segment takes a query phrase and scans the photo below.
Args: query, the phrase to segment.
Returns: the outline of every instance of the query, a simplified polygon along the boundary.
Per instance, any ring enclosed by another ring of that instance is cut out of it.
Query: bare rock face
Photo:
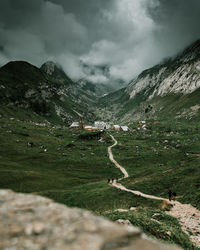
[[[130,98],[134,98],[137,94],[142,93],[146,95],[150,99],[157,96],[164,96],[168,94],[180,93],[183,94],[188,94],[193,92],[200,87],[200,39],[183,51],[179,55],[174,58],[172,58],[161,64],[157,65],[150,69],[144,71],[135,79],[130,83],[126,91],[130,96]]]
[[[34,195],[15,193],[8,190],[0,190],[0,249],[9,249],[15,250],[19,249],[38,250],[46,249],[51,250],[55,249],[64,250],[112,250],[116,249],[131,250],[141,249],[146,250],[178,250],[179,248],[172,246],[164,245],[158,242],[155,242],[143,236],[142,232],[137,228],[130,226],[122,226],[100,217],[96,217],[89,212],[75,208],[69,208],[63,205],[58,204],[49,199]]]
[[[46,74],[51,75],[52,75],[55,69],[56,65],[54,62],[50,61],[49,61],[45,63],[41,66],[41,68]]]

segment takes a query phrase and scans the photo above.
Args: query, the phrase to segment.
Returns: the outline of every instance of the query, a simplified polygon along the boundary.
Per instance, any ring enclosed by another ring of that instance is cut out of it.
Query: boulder
[[[53,250],[118,250],[134,250],[138,249],[149,250],[178,250],[178,247],[170,245],[166,245],[162,243],[153,241],[143,236],[142,232],[139,229],[132,226],[123,226],[107,220],[101,217],[98,217],[87,211],[75,208],[69,208],[64,205],[58,204],[49,199],[35,195],[27,194],[15,193],[9,190],[0,190],[0,233],[1,237],[0,244],[0,249],[9,249],[16,250],[20,249],[35,250],[40,250],[44,249]]]

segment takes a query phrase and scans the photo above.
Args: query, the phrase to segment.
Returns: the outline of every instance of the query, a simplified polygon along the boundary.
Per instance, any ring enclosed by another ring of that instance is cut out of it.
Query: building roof
[[[95,124],[107,124],[103,121],[95,121]]]
[[[129,130],[128,126],[121,126],[121,129],[124,131],[128,131]]]
[[[73,122],[70,126],[70,128],[79,127],[79,122]]]

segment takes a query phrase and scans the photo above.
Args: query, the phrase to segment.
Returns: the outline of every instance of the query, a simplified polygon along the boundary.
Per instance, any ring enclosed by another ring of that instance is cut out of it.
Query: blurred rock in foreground
[[[152,241],[143,236],[142,232],[137,228],[130,226],[122,226],[107,220],[103,218],[92,215],[90,212],[74,208],[69,208],[63,205],[55,203],[49,199],[34,195],[15,193],[8,190],[0,190],[0,249],[21,249],[36,250],[40,249],[83,250],[116,250],[120,249],[127,250],[134,250],[138,249],[149,250],[178,250],[179,248]]]

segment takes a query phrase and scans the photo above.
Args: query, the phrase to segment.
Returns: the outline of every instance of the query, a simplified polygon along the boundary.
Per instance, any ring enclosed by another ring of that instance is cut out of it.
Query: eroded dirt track
[[[168,214],[178,219],[179,222],[182,227],[183,231],[187,233],[187,235],[189,231],[192,235],[189,234],[190,239],[196,246],[200,248],[200,211],[191,205],[189,204],[183,204],[177,201],[175,201],[169,202],[168,199],[147,194],[145,194],[139,191],[135,190],[127,189],[126,187],[119,183],[112,183],[112,187],[113,186],[118,189],[128,192],[132,193],[135,195],[150,199],[160,200],[168,202],[172,204],[173,205],[172,209],[168,212],[165,212]],[[116,167],[120,169],[124,176],[118,180],[121,180],[129,177],[129,176],[125,168],[118,163],[114,158],[112,151],[112,148],[116,146],[118,142],[117,141],[112,135],[110,135],[114,143],[113,145],[108,147],[108,150],[109,158],[113,163]]]

